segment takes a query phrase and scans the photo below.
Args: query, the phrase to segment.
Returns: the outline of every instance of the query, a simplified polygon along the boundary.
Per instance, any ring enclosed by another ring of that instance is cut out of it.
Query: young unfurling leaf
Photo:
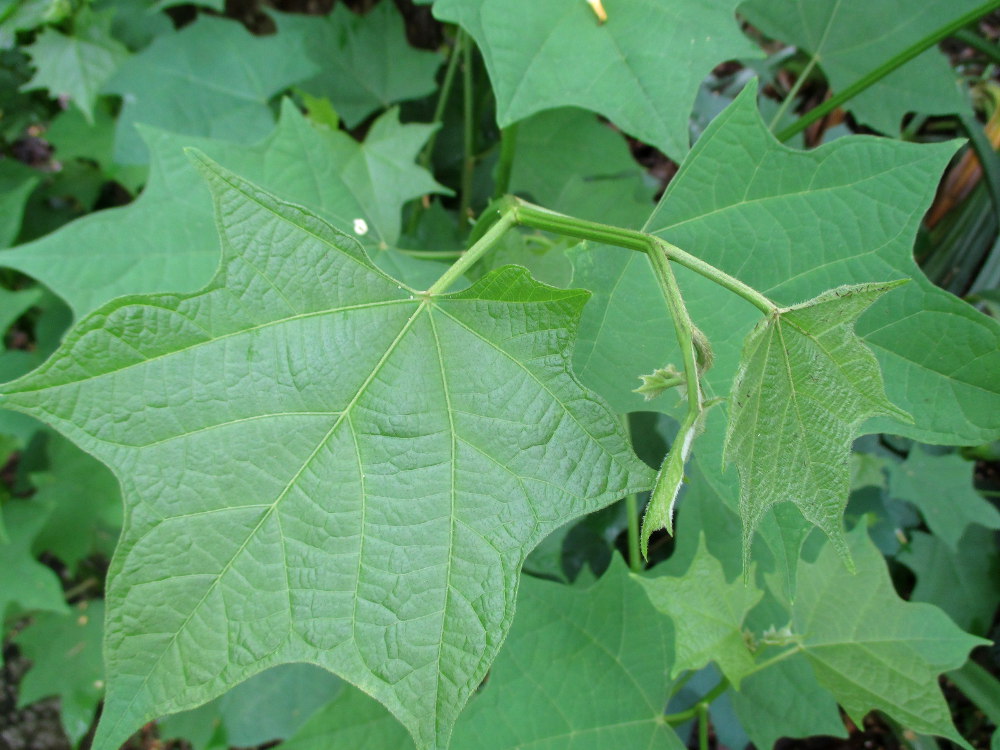
[[[850,557],[844,538],[841,517],[848,498],[850,480],[849,461],[851,442],[864,421],[875,416],[894,416],[908,421],[909,415],[886,400],[880,368],[874,355],[854,333],[854,322],[878,297],[903,282],[891,282],[841,286],[798,305],[779,309],[759,323],[746,339],[731,398],[729,423],[725,448],[725,461],[736,463],[741,480],[740,510],[744,526],[744,560],[747,564],[753,532],[771,506],[786,501],[794,502],[807,520],[825,531],[843,558]]]

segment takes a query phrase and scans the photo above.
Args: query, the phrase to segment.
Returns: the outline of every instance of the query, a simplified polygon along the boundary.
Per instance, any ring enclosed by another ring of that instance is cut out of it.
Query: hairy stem
[[[769,124],[768,129],[773,132],[790,107],[818,61],[818,56],[814,54],[805,67],[799,74],[790,90],[782,101],[777,111]]]
[[[666,723],[672,726],[677,726],[698,716],[701,706],[707,707],[730,688],[729,680],[723,677],[717,685],[704,696],[690,709],[672,714],[665,715],[663,719]]]
[[[498,220],[429,288],[422,295],[429,296],[443,294],[492,248],[505,232],[516,224],[516,217],[508,202],[502,202],[498,207]]]
[[[461,51],[464,47],[466,32],[460,27],[456,34],[454,43],[449,53],[447,66],[445,71],[432,119],[430,124],[438,126],[430,135],[418,159],[418,163],[427,169],[430,165],[434,147],[450,94],[461,55]]]
[[[640,552],[639,535],[638,497],[636,493],[630,493],[625,499],[628,528],[628,561],[630,569],[637,574],[643,570],[643,560]],[[619,418],[630,443],[632,443],[632,438],[628,415],[624,414]]]

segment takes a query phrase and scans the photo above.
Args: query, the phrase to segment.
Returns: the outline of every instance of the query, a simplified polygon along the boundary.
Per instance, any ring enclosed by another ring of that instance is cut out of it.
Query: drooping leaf
[[[114,549],[122,521],[122,502],[118,481],[105,466],[58,434],[49,434],[46,448],[49,464],[48,471],[32,473],[31,480],[36,489],[35,500],[49,505],[52,509],[34,543],[35,552],[47,551],[58,557],[73,572],[83,558],[95,552],[100,552],[110,556]]]
[[[107,641],[108,693],[94,748],[113,748],[147,719],[199,705],[253,674],[276,664],[301,660],[324,666],[378,698],[406,725],[420,747],[445,747],[456,715],[487,672],[512,619],[518,571],[526,553],[546,534],[571,519],[650,485],[650,470],[633,455],[619,425],[603,403],[576,383],[569,371],[570,332],[587,294],[544,287],[513,266],[495,272],[464,292],[442,297],[418,295],[376,269],[356,242],[302,209],[283,203],[200,157],[214,193],[226,257],[215,280],[200,294],[121,298],[81,321],[46,365],[4,389],[5,405],[41,416],[115,470],[126,494],[126,525],[110,574]],[[182,556],[173,551],[177,539],[192,540]]]
[[[861,524],[847,536],[857,569],[854,576],[843,567],[832,544],[826,544],[815,562],[802,562],[799,569],[799,593],[792,610],[792,632],[800,638],[800,645],[819,682],[830,691],[858,726],[870,710],[881,710],[912,731],[943,736],[965,746],[954,725],[937,680],[939,674],[963,665],[971,648],[986,642],[960,631],[942,611],[928,604],[903,602],[895,592],[883,558],[871,542]]]
[[[0,545],[0,619],[15,613],[26,613],[36,611],[63,613],[67,612],[59,579],[53,571],[36,560],[31,551],[32,542],[44,523],[48,509],[39,503],[22,500],[14,500],[3,504],[3,520],[8,540]]]
[[[708,551],[702,535],[695,556],[686,572],[680,577],[665,576],[640,579],[654,607],[671,617],[675,636],[675,658],[671,674],[675,677],[687,670],[699,670],[714,661],[729,681],[738,687],[742,678],[754,668],[754,658],[743,635],[743,623],[747,614],[760,599],[762,592],[751,584],[745,584],[741,577],[727,583],[721,564]]]
[[[927,35],[982,4],[977,0],[959,0],[955,2],[914,4],[905,0],[843,0],[833,3],[822,0],[749,0],[740,6],[740,12],[764,33],[798,47],[819,63],[834,92],[839,92]],[[904,116],[910,112],[930,115],[970,112],[968,97],[963,94],[956,72],[938,49],[929,49],[853,98],[847,105],[860,122],[884,133],[898,134]]]
[[[1000,600],[1000,559],[994,533],[980,526],[969,526],[956,546],[951,547],[939,537],[917,531],[912,533],[909,547],[898,555],[898,560],[912,569],[918,579],[910,598],[912,601],[927,602],[941,608],[964,630],[981,635],[988,635]]]
[[[374,123],[363,145],[341,132],[332,132],[313,126],[287,101],[276,130],[255,147],[172,135],[158,131],[144,131],[152,153],[151,180],[138,200],[127,206],[95,213],[37,241],[0,254],[0,263],[36,277],[65,299],[78,317],[113,298],[124,294],[169,291],[192,291],[207,283],[219,261],[219,241],[211,219],[211,205],[202,180],[183,154],[182,146],[193,144],[224,165],[245,174],[276,194],[310,208],[342,231],[354,233],[356,219],[363,219],[368,232],[358,237],[379,259],[399,238],[402,203],[424,193],[443,190],[426,171],[412,163],[431,130],[427,125],[401,125],[395,112],[388,113]]]
[[[85,9],[74,18],[74,31],[72,35],[66,35],[52,28],[46,28],[26,50],[36,69],[35,76],[22,88],[26,90],[47,89],[53,98],[66,97],[81,111],[88,122],[93,123],[93,113],[98,93],[129,55],[127,48],[113,37],[110,29],[111,13],[98,14]]]
[[[940,455],[933,455],[919,445],[914,445],[904,463],[890,467],[889,493],[894,498],[912,502],[920,511],[932,532],[953,550],[957,550],[962,536],[971,525],[975,524],[991,529],[1000,529],[1000,512],[976,492],[973,486],[974,464],[955,453]]]
[[[92,724],[97,706],[103,694],[103,666],[101,652],[104,616],[104,602],[100,599],[92,599],[75,606],[65,614],[43,613],[33,618],[29,626],[16,635],[15,640],[23,655],[32,661],[32,666],[20,683],[18,691],[18,706],[24,706],[47,697],[59,697],[59,717],[68,738],[74,746],[83,738]]]
[[[28,198],[38,183],[38,177],[33,170],[9,159],[0,160],[0,248],[5,248],[13,244],[17,237]]]
[[[123,107],[119,116],[115,149],[115,160],[123,164],[147,163],[150,156],[134,124],[140,123],[183,134],[216,138],[247,144],[265,137],[273,127],[273,116],[268,105],[270,99],[287,87],[314,74],[317,66],[304,55],[301,36],[292,32],[264,37],[254,37],[237,22],[202,15],[196,22],[175,33],[162,35],[115,74],[105,87],[105,91],[123,96]]]
[[[512,750],[529,747],[544,750],[650,747],[679,749],[683,746],[674,731],[661,720],[670,682],[667,676],[673,653],[660,619],[636,579],[630,576],[622,559],[616,556],[606,574],[586,591],[526,577],[520,586],[517,620],[486,682],[457,722],[452,750]],[[351,689],[318,714],[281,750],[318,750],[329,747],[412,748],[386,711]]]
[[[497,121],[502,128],[540,111],[562,106],[575,106],[599,112],[628,133],[655,146],[679,161],[689,148],[688,119],[701,81],[718,63],[738,57],[759,57],[759,51],[739,32],[734,13],[739,0],[714,0],[696,5],[680,0],[665,0],[655,3],[619,3],[610,9],[607,23],[599,24],[588,3],[557,0],[436,0],[433,7],[436,18],[459,24],[471,34],[481,50],[497,99]]]
[[[306,52],[319,71],[316,75],[300,83],[299,87],[313,95],[327,97],[348,128],[353,128],[374,112],[388,108],[392,104],[425,96],[434,92],[436,86],[435,77],[443,59],[436,53],[411,47],[407,41],[403,20],[395,4],[381,2],[364,15],[354,14],[346,5],[336,5],[326,18],[276,14],[280,34],[297,29],[302,35]]]
[[[744,528],[744,561],[748,565],[752,535],[766,512],[775,504],[792,501],[809,521],[824,531],[842,555],[849,557],[841,521],[850,490],[850,446],[865,421],[876,416],[908,417],[886,399],[877,359],[853,332],[855,321],[878,298],[898,284],[892,283],[868,284],[839,287],[801,304],[773,311],[746,338],[740,366],[733,385],[724,459],[735,464],[740,474],[740,511]]]

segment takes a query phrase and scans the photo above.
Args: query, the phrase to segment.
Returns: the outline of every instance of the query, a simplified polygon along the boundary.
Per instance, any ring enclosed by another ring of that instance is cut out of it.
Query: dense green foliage
[[[968,657],[997,633],[1000,510],[973,485],[974,458],[993,459],[1000,434],[1000,323],[929,281],[914,260],[914,242],[943,172],[962,145],[926,123],[968,129],[993,69],[961,69],[932,46],[942,30],[1000,4],[959,2],[907,14],[900,3],[766,0],[607,0],[598,10],[584,0],[441,0],[402,8],[383,0],[363,15],[339,3],[326,17],[244,4],[245,28],[216,2],[1,1],[0,320],[8,333],[0,360],[0,448],[8,464],[0,513],[0,603],[8,649],[33,662],[19,689],[22,703],[57,695],[68,741],[85,741],[103,699],[93,748],[115,750],[145,723],[200,750],[283,740],[286,748],[673,748],[708,743],[709,724],[726,747],[847,731],[840,710],[858,726],[875,710],[885,731],[943,737],[964,747],[989,735],[946,702],[937,678],[946,672],[988,718],[1000,711],[1000,684]],[[853,135],[845,125],[801,137],[795,115],[823,92],[844,90],[873,78],[844,108],[879,135]],[[679,165],[661,197],[617,129],[656,148]],[[975,290],[988,300],[1000,270],[995,256],[977,264]],[[421,28],[437,51],[411,45]],[[997,157],[980,151],[988,181]],[[54,151],[26,158],[27,144]]]

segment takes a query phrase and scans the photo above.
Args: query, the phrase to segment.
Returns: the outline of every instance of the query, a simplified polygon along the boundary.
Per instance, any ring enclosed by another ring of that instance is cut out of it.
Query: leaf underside
[[[83,319],[46,366],[4,388],[5,403],[47,421],[114,469],[126,495],[126,524],[110,573],[106,646],[108,693],[94,748],[114,749],[145,720],[199,705],[268,666],[293,661],[318,663],[385,703],[422,748],[446,747],[456,715],[485,675],[511,623],[520,566],[528,551],[552,529],[651,484],[650,470],[636,458],[606,404],[581,387],[569,372],[571,336],[587,293],[544,287],[515,266],[497,270],[463,293],[433,298],[413,292],[374,267],[358,244],[305,210],[284,203],[201,158],[215,197],[225,259],[215,280],[201,293],[122,298]]]
[[[740,509],[744,527],[744,565],[748,565],[753,534],[768,510],[779,502],[794,502],[806,519],[824,531],[844,558],[850,558],[843,532],[842,517],[850,489],[850,446],[864,420],[878,416],[895,416],[906,420],[907,415],[889,402],[885,395],[880,368],[873,354],[853,332],[854,322],[876,299],[899,283],[882,283],[838,287],[802,304],[778,310],[760,322],[747,338],[732,392],[724,458],[736,464],[741,479]]]

